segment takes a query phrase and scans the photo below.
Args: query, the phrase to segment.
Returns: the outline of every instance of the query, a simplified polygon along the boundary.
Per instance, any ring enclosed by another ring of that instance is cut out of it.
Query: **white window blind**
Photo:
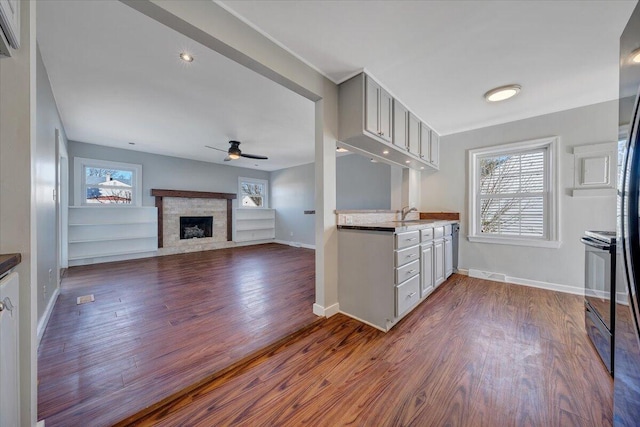
[[[484,234],[492,234],[539,237],[545,237],[545,181],[546,149],[540,149],[534,151],[501,155],[493,155],[479,158],[479,187],[478,192],[480,212],[480,232]]]

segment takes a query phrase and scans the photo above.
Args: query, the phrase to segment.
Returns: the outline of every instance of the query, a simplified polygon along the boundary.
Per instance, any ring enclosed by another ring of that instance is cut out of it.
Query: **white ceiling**
[[[337,83],[365,68],[423,120],[443,135],[611,100],[618,98],[618,40],[637,1],[378,1],[304,1],[227,0],[216,2],[279,43]],[[523,90],[516,98],[497,104],[487,104],[482,97],[488,89],[512,83],[519,83]]]
[[[70,140],[218,163],[223,163],[226,153],[204,148],[207,144],[227,150],[231,139],[240,140],[242,152],[269,156],[269,160],[238,159],[223,164],[269,171],[314,162],[314,103],[164,26],[119,2],[107,1],[37,1],[37,39],[67,135]],[[197,59],[189,65],[178,58],[181,51],[189,51]]]
[[[364,68],[438,133],[448,134],[610,100],[618,97],[618,39],[637,1],[269,1],[229,1],[217,2],[338,83]],[[270,156],[268,161],[241,159],[224,164],[270,171],[314,161],[314,103],[175,32],[115,0],[85,1],[37,1],[37,38],[66,131],[71,140],[220,163],[226,154],[203,147],[209,144],[226,150],[229,139],[240,139],[243,152]],[[522,85],[522,93],[505,103],[487,104],[482,96],[488,89],[513,82]],[[177,59],[180,51],[190,51],[197,59],[189,65]]]

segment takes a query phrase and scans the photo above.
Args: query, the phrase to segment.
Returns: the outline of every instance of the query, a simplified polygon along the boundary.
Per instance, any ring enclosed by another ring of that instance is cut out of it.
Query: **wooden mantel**
[[[155,197],[155,205],[157,209],[158,221],[158,247],[163,248],[163,197],[196,198],[225,199],[227,200],[227,241],[232,241],[232,200],[237,198],[236,193],[201,192],[201,191],[170,190],[164,189],[151,189],[151,195]]]

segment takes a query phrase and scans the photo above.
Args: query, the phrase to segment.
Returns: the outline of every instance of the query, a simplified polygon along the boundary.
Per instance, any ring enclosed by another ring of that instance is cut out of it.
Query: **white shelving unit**
[[[157,211],[155,207],[113,206],[79,206],[69,208],[69,228],[68,232],[69,250],[69,266],[82,265],[152,256],[156,254],[157,248]]]
[[[236,242],[244,242],[262,240],[275,239],[275,210],[266,208],[237,208],[234,213],[234,236],[233,240]]]

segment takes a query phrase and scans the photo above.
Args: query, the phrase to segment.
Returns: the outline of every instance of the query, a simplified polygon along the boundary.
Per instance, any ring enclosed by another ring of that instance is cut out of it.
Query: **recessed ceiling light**
[[[346,152],[350,151],[349,150],[343,147],[338,147],[337,146],[336,151],[341,153]]]
[[[383,154],[385,154],[385,155],[389,153],[389,150],[385,150],[384,149]]]
[[[424,166],[421,166],[420,169],[423,170],[425,169]]]
[[[184,52],[183,52],[179,55],[182,60],[186,62],[192,62],[194,61],[194,57],[188,53]]]
[[[629,58],[632,63],[640,63],[640,48],[639,48],[635,50],[629,55]]]
[[[372,158],[370,160],[371,163],[377,163],[378,161]]]
[[[513,84],[492,89],[484,94],[484,98],[489,102],[496,102],[505,100],[510,98],[514,96],[520,92],[521,86]]]
[[[408,164],[412,161],[409,160],[406,160],[405,163]]]

